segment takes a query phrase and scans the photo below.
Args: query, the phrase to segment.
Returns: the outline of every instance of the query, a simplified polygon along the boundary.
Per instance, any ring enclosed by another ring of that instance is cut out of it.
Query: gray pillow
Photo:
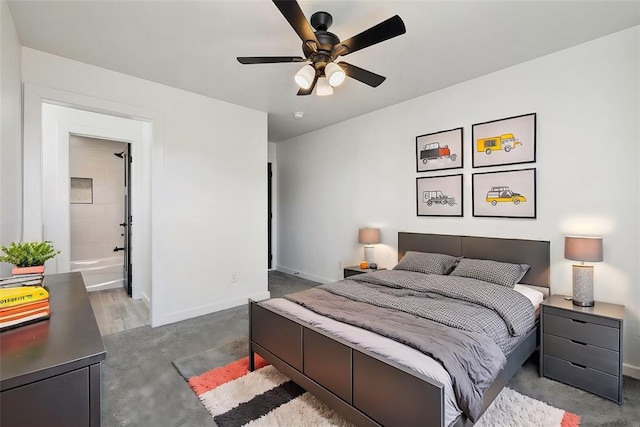
[[[396,270],[403,270],[432,274],[446,275],[452,270],[461,258],[439,253],[430,253],[411,251],[407,251],[403,257],[393,269]]]
[[[516,264],[485,260],[463,258],[449,275],[455,276],[471,278],[493,283],[508,287],[513,288],[526,273],[529,270],[530,266],[526,264]]]

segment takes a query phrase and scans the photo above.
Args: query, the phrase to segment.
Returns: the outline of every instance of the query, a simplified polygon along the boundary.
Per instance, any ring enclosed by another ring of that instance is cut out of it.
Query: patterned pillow
[[[526,264],[516,264],[485,260],[463,258],[449,275],[455,276],[471,278],[493,283],[508,287],[513,288],[526,273],[529,270],[530,266]]]
[[[393,269],[419,272],[427,274],[433,274],[446,275],[453,269],[461,258],[444,254],[407,251],[403,257]]]

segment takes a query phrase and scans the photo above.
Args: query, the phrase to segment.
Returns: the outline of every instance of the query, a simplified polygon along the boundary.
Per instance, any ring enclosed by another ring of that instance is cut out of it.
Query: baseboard
[[[141,294],[141,298],[143,302],[149,311],[151,310],[151,302],[149,297],[146,293],[142,292]]]
[[[247,304],[249,299],[256,300],[262,300],[270,298],[270,292],[266,291],[221,302],[214,304],[210,304],[186,310],[174,312],[159,316],[159,320],[153,323],[151,327],[154,327],[177,322],[227,309]]]
[[[115,289],[123,287],[123,281],[121,280],[118,280],[109,282],[106,283],[102,283],[86,286],[87,292],[94,292],[112,289]]]
[[[331,283],[337,281],[334,279],[329,279],[309,274],[293,269],[286,267],[280,266],[276,266],[276,270],[284,273],[297,276],[307,280],[325,284],[326,283]]]
[[[624,363],[623,366],[623,375],[625,375],[633,378],[640,379],[640,367]]]

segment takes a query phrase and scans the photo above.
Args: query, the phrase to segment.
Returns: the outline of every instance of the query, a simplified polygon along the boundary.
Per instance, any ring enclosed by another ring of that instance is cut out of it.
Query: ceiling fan
[[[301,39],[304,57],[282,56],[258,57],[238,57],[237,60],[242,64],[286,63],[293,62],[308,63],[295,75],[295,81],[300,87],[297,95],[310,95],[317,86],[317,95],[329,95],[333,93],[332,87],[338,86],[348,76],[373,87],[378,86],[387,78],[343,61],[335,63],[338,56],[344,56],[400,35],[406,32],[404,23],[400,17],[396,15],[366,30],[347,40],[342,41],[334,34],[328,31],[332,23],[332,16],[327,12],[317,12],[312,15],[309,24],[297,1],[289,0],[273,0],[273,2]]]

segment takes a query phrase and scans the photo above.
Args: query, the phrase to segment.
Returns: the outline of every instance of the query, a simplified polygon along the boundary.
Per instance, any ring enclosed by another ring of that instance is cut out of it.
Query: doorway
[[[130,181],[130,143],[89,137],[71,134],[69,137],[70,211],[70,271],[81,271],[87,291],[99,291],[123,287],[130,297],[132,292],[130,245],[130,219],[131,215],[129,199]]]
[[[130,181],[131,209],[136,215],[136,229],[131,234],[131,259],[136,268],[131,272],[132,282],[132,299],[143,304],[148,310],[152,326],[157,325],[159,316],[152,298],[153,285],[151,264],[153,256],[151,241],[151,157],[162,154],[161,142],[152,153],[152,143],[155,137],[162,139],[162,117],[155,112],[127,105],[25,83],[23,93],[24,106],[23,187],[23,240],[48,240],[54,242],[54,246],[62,251],[58,256],[46,263],[48,273],[70,272],[69,225],[69,135],[78,135],[130,143],[130,156],[138,160],[132,164]]]

